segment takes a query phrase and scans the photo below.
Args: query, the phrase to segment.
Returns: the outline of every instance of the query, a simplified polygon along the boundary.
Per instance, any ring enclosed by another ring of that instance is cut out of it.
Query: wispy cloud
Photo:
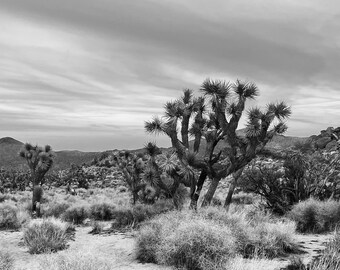
[[[328,1],[327,5],[316,0],[308,1],[272,1],[268,0],[250,1],[173,1],[73,0],[45,1],[41,0],[2,0],[0,4],[0,93],[2,100],[0,107],[0,136],[13,136],[24,141],[48,142],[59,149],[72,148],[87,150],[102,150],[112,148],[141,147],[149,138],[143,132],[143,122],[162,111],[163,102],[179,96],[183,87],[198,89],[201,82],[208,77],[230,80],[241,79],[251,80],[257,83],[261,91],[258,101],[263,106],[266,102],[283,99],[292,105],[293,113],[288,134],[306,136],[332,125],[336,127],[339,113],[340,95],[338,70],[340,61],[340,39],[338,35],[340,24],[340,4],[334,0]],[[162,137],[158,139],[164,145],[167,140]]]

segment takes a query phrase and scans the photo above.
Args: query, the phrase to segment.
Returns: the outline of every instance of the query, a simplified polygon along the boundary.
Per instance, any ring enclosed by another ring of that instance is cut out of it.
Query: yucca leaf
[[[149,133],[153,133],[157,134],[165,132],[164,131],[164,124],[161,119],[155,116],[151,121],[145,121],[144,126],[146,132]]]

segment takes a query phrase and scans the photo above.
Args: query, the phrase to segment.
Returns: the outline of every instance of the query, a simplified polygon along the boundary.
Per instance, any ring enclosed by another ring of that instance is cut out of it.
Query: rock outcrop
[[[319,135],[314,135],[309,138],[309,141],[314,148],[317,149],[323,150],[332,151],[340,150],[340,127],[334,128],[329,126],[326,130],[322,130]]]

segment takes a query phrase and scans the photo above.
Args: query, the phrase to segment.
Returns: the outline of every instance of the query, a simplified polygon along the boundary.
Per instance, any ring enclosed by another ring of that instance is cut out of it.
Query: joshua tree
[[[135,204],[139,198],[147,202],[152,203],[157,196],[162,193],[166,198],[173,198],[175,207],[179,207],[177,195],[177,191],[181,183],[187,186],[189,186],[185,172],[181,170],[178,165],[178,159],[174,157],[171,153],[167,154],[162,154],[159,148],[153,143],[149,142],[145,147],[145,154],[143,157],[134,155],[128,152],[123,152],[116,156],[114,158],[117,164],[124,174],[125,180],[133,197],[133,204]],[[142,198],[138,195],[142,192]]]
[[[32,211],[33,213],[36,212],[38,217],[40,216],[40,202],[42,195],[42,189],[41,185],[43,184],[45,175],[49,170],[52,167],[53,163],[54,154],[52,150],[51,146],[47,145],[44,147],[34,146],[28,143],[27,142],[19,152],[20,157],[25,158],[31,172],[31,179],[33,186]]]
[[[290,116],[291,112],[290,108],[283,102],[268,104],[265,110],[255,107],[247,111],[248,120],[244,136],[236,132],[241,117],[245,109],[246,101],[255,98],[258,94],[258,89],[255,84],[242,82],[238,80],[233,84],[222,81],[215,81],[208,79],[202,83],[201,91],[203,95],[195,99],[192,90],[184,89],[184,94],[180,99],[165,103],[165,114],[163,118],[154,117],[152,121],[145,122],[145,130],[150,133],[164,133],[170,138],[172,145],[183,168],[191,168],[199,171],[199,178],[191,178],[192,191],[191,196],[191,204],[195,209],[203,184],[208,176],[211,180],[210,185],[203,201],[203,205],[209,204],[221,179],[233,174],[235,176],[224,205],[229,206],[233,192],[237,184],[237,179],[242,172],[244,166],[248,164],[275,134],[283,134],[287,128],[283,120]],[[194,139],[193,145],[190,144],[188,138],[190,134]]]

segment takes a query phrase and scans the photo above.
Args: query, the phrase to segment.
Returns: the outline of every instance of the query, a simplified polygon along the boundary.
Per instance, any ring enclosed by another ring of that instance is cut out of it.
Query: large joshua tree
[[[31,172],[31,179],[33,186],[32,209],[32,213],[36,212],[39,217],[40,215],[40,202],[42,194],[42,189],[41,185],[43,184],[45,175],[49,170],[52,167],[53,163],[54,154],[52,150],[51,146],[47,145],[44,147],[34,146],[28,143],[26,143],[22,148],[19,153],[20,157],[25,158]]]
[[[243,169],[272,138],[276,134],[282,134],[288,129],[283,121],[291,115],[291,109],[283,102],[269,103],[264,110],[257,107],[252,108],[247,111],[247,121],[245,134],[241,135],[236,132],[241,118],[245,110],[246,101],[258,97],[258,87],[253,83],[242,82],[238,80],[234,83],[207,79],[203,83],[200,89],[203,95],[195,98],[192,90],[186,89],[180,99],[165,103],[165,115],[161,118],[156,116],[150,121],[145,121],[145,128],[148,133],[165,134],[169,137],[182,167],[195,169],[199,171],[198,179],[192,178],[191,206],[196,208],[199,196],[206,178],[210,178],[211,182],[203,201],[203,205],[209,205],[220,181],[230,175],[234,176],[226,201],[225,206],[229,205],[239,177]],[[189,136],[193,137],[193,145],[189,143]]]

